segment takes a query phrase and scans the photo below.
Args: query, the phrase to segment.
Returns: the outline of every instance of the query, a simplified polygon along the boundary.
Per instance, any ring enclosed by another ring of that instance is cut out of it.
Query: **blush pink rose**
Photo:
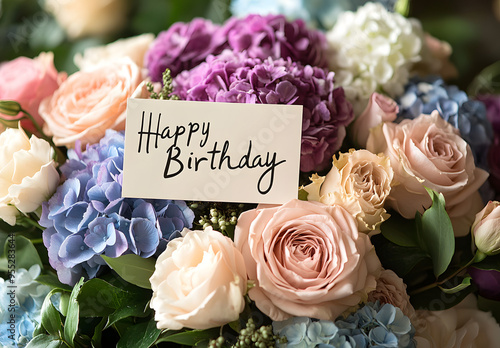
[[[397,211],[404,217],[410,219],[414,218],[417,211],[421,212],[432,204],[431,199],[424,187],[429,188],[443,194],[446,204],[446,209],[451,219],[456,236],[463,236],[467,234],[475,218],[475,214],[484,207],[477,189],[487,180],[488,172],[475,167],[474,160],[470,147],[461,137],[458,130],[442,119],[437,110],[430,115],[422,115],[412,120],[404,120],[399,124],[387,122],[373,129],[368,140],[367,149],[375,153],[382,152],[389,156],[394,173],[394,178],[396,185],[392,187],[390,195],[386,201],[387,205]]]
[[[367,294],[376,288],[376,280],[381,270],[381,265],[368,236],[358,232],[356,221],[345,209],[337,205],[327,206],[321,203],[293,200],[283,205],[251,210],[243,213],[238,220],[235,232],[235,244],[241,251],[244,258],[249,281],[255,281],[255,286],[248,293],[259,309],[273,320],[281,321],[294,316],[303,316],[327,320],[333,320],[348,309],[367,299]]]
[[[82,146],[91,143],[96,143],[103,137],[107,129],[123,130],[125,126],[127,99],[131,96],[142,81],[140,69],[129,57],[118,61],[107,61],[101,64],[77,72],[70,76],[51,97],[44,99],[40,105],[39,112],[45,121],[44,130],[47,134],[52,135],[54,143],[59,146],[74,147],[75,141],[80,140]]]
[[[53,64],[53,52],[42,53],[35,58],[19,57],[13,60],[0,65],[0,96],[0,100],[12,100],[18,102],[22,108],[31,114],[41,126],[44,120],[39,116],[38,108],[41,101],[52,94],[66,78],[66,73],[58,73]],[[23,128],[31,132],[37,131],[30,120],[23,120],[21,124]],[[0,113],[0,116],[7,119],[14,119],[10,116],[4,115]]]
[[[358,146],[362,147],[366,147],[367,140],[371,129],[383,122],[391,122],[396,120],[399,108],[396,102],[392,99],[378,93],[373,93],[370,98],[367,106],[363,112],[356,118],[351,128],[352,131],[351,136]]]

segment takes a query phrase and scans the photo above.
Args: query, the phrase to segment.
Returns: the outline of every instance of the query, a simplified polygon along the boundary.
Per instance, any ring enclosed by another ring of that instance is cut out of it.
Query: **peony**
[[[390,216],[384,208],[384,203],[390,192],[393,178],[393,171],[388,157],[381,154],[376,155],[366,150],[356,150],[352,149],[347,153],[340,153],[337,159],[333,157],[333,166],[330,172],[324,177],[312,176],[313,183],[304,188],[309,193],[308,200],[316,200],[328,205],[340,205],[355,217],[359,231],[374,234],[380,224]]]
[[[41,101],[46,97],[52,95],[59,86],[66,78],[66,73],[58,73],[54,66],[52,52],[42,53],[34,59],[23,57],[19,57],[9,62],[4,63],[0,65],[0,79],[2,82],[0,85],[0,100],[12,100],[16,101],[41,125],[44,121],[39,115],[38,109]],[[25,129],[31,132],[35,132],[35,128],[30,120],[24,120],[20,123]],[[0,113],[0,116],[9,119],[9,116]]]
[[[477,214],[471,229],[476,247],[481,252],[488,255],[498,254],[500,251],[500,202],[496,201],[489,201],[487,205]]]
[[[474,295],[469,295],[459,304],[449,309],[440,311],[430,311],[418,310],[417,313],[416,329],[415,340],[419,348],[439,348],[492,347],[497,347],[500,334],[500,326],[490,313],[478,310]]]
[[[124,57],[129,57],[137,66],[142,67],[144,62],[144,58],[147,50],[154,39],[154,34],[143,34],[138,36],[118,40],[107,45],[87,48],[81,53],[77,53],[74,58],[75,65],[80,69],[88,68],[108,60],[115,60]]]
[[[369,302],[374,302],[378,301],[382,304],[389,303],[396,307],[400,308],[403,314],[411,319],[415,314],[415,310],[410,302],[410,298],[406,291],[407,285],[392,270],[386,269],[381,272],[380,278],[377,281],[377,288],[369,294],[368,299]]]
[[[2,183],[0,187],[0,218],[12,226],[16,225],[16,217],[20,212],[25,214],[36,211],[43,202],[49,198],[56,189],[59,182],[59,175],[56,169],[56,164],[53,159],[53,151],[48,142],[33,135],[29,139],[22,128],[9,128],[0,134],[0,179]]]
[[[413,64],[421,59],[420,53],[423,45],[423,33],[418,22],[406,18],[399,14],[388,12],[381,4],[373,3],[368,3],[354,12],[345,12],[339,16],[337,23],[326,35],[332,51],[330,58],[330,69],[336,72],[337,82],[346,89],[346,95],[355,107],[355,114],[358,115],[364,108],[371,94],[376,91],[384,92],[393,97],[402,93],[404,85],[407,83]]]
[[[59,0],[45,0],[44,5],[46,10],[54,15],[57,21],[66,31],[69,37],[73,39],[88,36],[105,36],[116,32],[122,28],[126,22],[126,15],[128,11],[127,1],[119,0]]]
[[[384,122],[391,122],[396,120],[399,108],[395,101],[390,98],[378,93],[373,93],[370,98],[367,106],[360,116],[358,116],[353,123],[352,127],[352,137],[358,146],[365,147],[369,135],[370,129]]]
[[[375,289],[381,266],[368,236],[358,232],[355,220],[346,210],[339,206],[327,206],[321,203],[293,200],[281,206],[262,207],[242,213],[235,228],[235,244],[243,255],[249,280],[255,282],[255,287],[251,288],[248,293],[259,309],[273,320],[280,321],[295,316],[303,316],[332,321],[346,310],[367,299],[367,293]]]
[[[394,180],[398,183],[392,189],[387,201],[388,206],[392,207],[404,217],[410,219],[414,218],[417,211],[422,212],[424,208],[428,208],[432,202],[424,187],[432,189],[443,194],[446,202],[446,208],[452,222],[456,236],[463,236],[467,234],[476,214],[483,206],[477,189],[487,180],[488,173],[474,166],[474,160],[470,147],[460,136],[458,130],[441,118],[440,114],[436,111],[429,115],[422,115],[412,120],[403,120],[400,124],[392,123],[385,123],[374,129],[370,134],[367,145],[367,149],[375,153],[382,152],[389,156],[391,165],[394,170]]]
[[[150,279],[153,295],[150,306],[155,310],[155,319],[159,329],[169,329],[176,330],[186,327],[197,329],[204,329],[221,326],[238,319],[245,306],[244,296],[247,286],[245,265],[242,255],[235,247],[232,240],[211,228],[207,228],[203,231],[189,231],[181,238],[175,239],[168,244],[167,248],[157,259],[154,273]]]
[[[106,129],[124,130],[125,124],[127,101],[141,82],[140,68],[128,58],[122,58],[124,60],[108,62],[75,73],[68,78],[52,96],[44,99],[40,105],[40,114],[45,121],[44,130],[47,134],[52,135],[55,145],[74,147],[76,140],[80,141],[82,146],[98,142],[104,136]]]

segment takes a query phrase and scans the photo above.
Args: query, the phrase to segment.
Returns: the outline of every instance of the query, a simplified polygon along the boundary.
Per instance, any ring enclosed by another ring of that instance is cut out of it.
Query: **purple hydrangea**
[[[486,113],[486,108],[482,102],[470,99],[465,92],[460,90],[455,86],[447,86],[442,79],[438,77],[431,76],[426,78],[415,77],[406,85],[404,94],[396,100],[399,105],[399,110],[398,121],[405,119],[412,119],[422,114],[430,114],[436,109],[444,119],[460,131],[461,136],[470,145],[476,161],[476,165],[484,169],[488,169],[487,153],[493,139],[493,133],[491,124],[488,120]]]
[[[257,58],[249,58],[245,53],[236,53],[226,50],[218,56],[209,56],[205,62],[196,67],[177,76],[174,82],[176,94],[183,100],[270,104],[288,104],[303,105],[303,120],[300,170],[304,172],[323,170],[331,164],[332,156],[340,147],[345,136],[345,128],[353,119],[352,105],[345,99],[343,88],[334,88],[334,73],[317,67],[305,66],[290,59],[278,59],[268,58],[264,60]]]
[[[49,201],[43,204],[40,224],[47,229],[43,233],[43,241],[48,250],[50,264],[57,272],[61,282],[72,285],[76,283],[80,277],[93,278],[105,262],[100,256],[116,257],[128,253],[132,253],[145,257],[149,257],[165,248],[168,241],[178,236],[183,227],[191,228],[194,218],[194,214],[183,201],[130,199],[121,197],[124,144],[124,134],[108,130],[105,137],[97,144],[87,146],[86,151],[68,150],[68,160],[61,168],[61,172],[65,175],[66,179]]]
[[[158,82],[162,81],[162,74],[166,68],[170,69],[173,77],[184,70],[188,70],[202,62],[210,54],[216,54],[222,51],[227,45],[227,38],[222,32],[220,26],[202,18],[197,18],[188,23],[183,23],[179,22],[174,24],[167,30],[160,33],[149,49],[145,57],[145,65],[148,69],[152,80]]]
[[[287,21],[283,15],[270,15],[266,16],[250,15],[244,18],[231,18],[222,27],[203,19],[195,19],[188,23],[175,23],[166,31],[160,33],[149,49],[145,57],[145,64],[153,81],[162,82],[162,73],[169,68],[173,77],[185,70],[189,70],[205,60],[208,55],[218,55],[223,49],[228,48],[236,52],[246,52],[249,57],[264,59],[268,57],[277,58],[289,58],[302,64],[323,67],[327,67],[327,44],[324,34],[320,31],[308,29],[303,20]]]

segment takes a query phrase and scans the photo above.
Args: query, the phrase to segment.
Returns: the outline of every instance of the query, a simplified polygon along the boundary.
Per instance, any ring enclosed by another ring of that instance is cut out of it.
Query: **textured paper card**
[[[142,99],[128,99],[123,180],[123,197],[190,200],[280,204],[297,197],[301,140],[302,106],[173,101]]]

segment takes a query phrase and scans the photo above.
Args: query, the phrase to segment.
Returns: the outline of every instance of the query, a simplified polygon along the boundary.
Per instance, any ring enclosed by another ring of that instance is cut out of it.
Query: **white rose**
[[[56,169],[56,164],[53,159],[53,150],[48,142],[33,135],[30,140],[22,129],[9,128],[0,134],[0,218],[11,225],[15,225],[18,212],[29,213],[34,211],[54,193],[59,182],[59,175]]]
[[[46,10],[54,15],[57,21],[66,31],[69,37],[73,39],[88,36],[104,36],[120,30],[126,22],[126,16],[128,9],[128,3],[124,0],[47,0],[44,2]]]
[[[157,259],[155,271],[150,279],[153,295],[150,306],[155,310],[155,319],[159,329],[169,329],[176,330],[186,327],[196,329],[204,329],[221,326],[238,319],[245,306],[244,294],[246,293],[247,281],[245,264],[242,254],[236,249],[232,240],[218,232],[209,228],[204,231],[189,231],[184,237],[175,239],[167,244],[167,249]]]
[[[132,38],[121,39],[106,45],[93,47],[88,48],[84,50],[83,54],[77,53],[74,58],[75,65],[81,69],[84,69],[98,64],[104,61],[119,59],[123,57],[130,57],[139,67],[143,67],[144,57],[150,45],[155,38],[153,34],[143,34]]]
[[[459,304],[449,309],[441,311],[429,311],[417,310],[417,316],[411,320],[416,328],[415,339],[418,347],[429,348],[460,348],[471,347],[492,348],[498,346],[500,335],[500,326],[489,312],[484,312],[477,309],[476,298],[472,294],[467,297]]]

